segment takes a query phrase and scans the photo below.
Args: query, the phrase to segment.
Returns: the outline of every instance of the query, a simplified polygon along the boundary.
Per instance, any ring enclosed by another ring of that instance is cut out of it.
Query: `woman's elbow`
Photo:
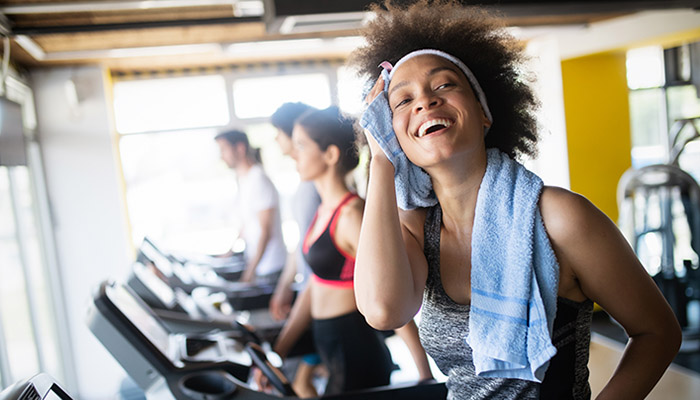
[[[679,351],[681,347],[683,338],[682,330],[677,320],[674,317],[674,323],[670,325],[667,335],[667,341],[669,344],[670,351],[672,352],[674,357]]]
[[[391,330],[399,328],[403,326],[411,320],[411,316],[405,317],[404,313],[391,307],[378,305],[379,304],[372,304],[374,305],[363,307],[358,305],[358,309],[365,318],[368,324],[375,329],[380,330]]]
[[[398,323],[396,318],[387,313],[379,313],[373,312],[371,313],[363,314],[368,324],[375,329],[380,331],[396,329],[406,324]]]
[[[655,333],[654,343],[661,347],[666,357],[670,363],[680,350],[683,338],[682,330],[675,316],[672,315],[664,321],[662,320],[658,321]]]

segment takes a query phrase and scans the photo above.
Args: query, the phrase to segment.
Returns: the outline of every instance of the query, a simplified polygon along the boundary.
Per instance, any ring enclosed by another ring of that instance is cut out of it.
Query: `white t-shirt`
[[[245,175],[238,177],[238,190],[235,202],[236,209],[240,216],[242,223],[242,237],[245,242],[245,256],[247,262],[256,254],[262,229],[258,214],[262,211],[274,208],[274,213],[270,237],[262,257],[256,268],[256,275],[267,275],[281,270],[286,262],[287,253],[282,234],[278,192],[259,164],[254,164]]]

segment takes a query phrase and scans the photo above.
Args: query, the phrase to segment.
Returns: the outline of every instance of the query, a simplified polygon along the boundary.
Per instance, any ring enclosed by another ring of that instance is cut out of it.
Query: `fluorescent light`
[[[225,52],[231,55],[240,56],[283,55],[290,55],[295,54],[300,55],[319,54],[333,52],[350,52],[364,43],[364,39],[358,36],[350,36],[348,37],[343,37],[322,39],[320,38],[267,41],[235,43],[231,44],[226,48]]]
[[[323,45],[323,39],[317,38],[309,39],[282,40],[272,41],[246,42],[230,44],[225,51],[230,54],[237,55],[254,55],[280,53],[288,54],[291,53],[298,53],[306,51],[316,50]]]
[[[345,13],[333,13],[305,15],[298,15],[285,17],[279,28],[279,33],[283,34],[298,33],[304,33],[339,30],[357,29],[362,27],[369,19],[373,17],[370,12],[349,12]]]
[[[144,57],[149,56],[185,55],[190,54],[221,53],[221,45],[214,43],[203,43],[201,44],[195,44],[164,46],[140,47],[129,48],[113,49],[105,51],[106,57],[111,58]]]

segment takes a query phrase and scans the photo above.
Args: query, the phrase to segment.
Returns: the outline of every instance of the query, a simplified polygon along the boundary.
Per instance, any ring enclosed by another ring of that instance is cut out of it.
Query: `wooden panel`
[[[180,44],[213,43],[228,43],[238,41],[258,40],[264,37],[265,33],[264,23],[241,23],[239,24],[202,26],[194,27],[180,27],[144,29],[124,31],[112,31],[85,33],[42,35],[31,38],[46,52],[59,52],[93,50],[116,48],[123,48]]]
[[[73,0],[3,0],[1,3],[6,6],[11,5],[22,5],[35,4],[58,3],[73,3],[77,1]],[[112,1],[110,0],[101,0],[103,1]],[[95,0],[91,1],[92,2]]]
[[[99,24],[112,24],[138,22],[186,20],[233,17],[233,8],[225,6],[209,6],[207,7],[198,7],[136,10],[101,12],[84,12],[33,14],[20,14],[11,16],[14,26],[23,28],[32,27],[63,26]]]

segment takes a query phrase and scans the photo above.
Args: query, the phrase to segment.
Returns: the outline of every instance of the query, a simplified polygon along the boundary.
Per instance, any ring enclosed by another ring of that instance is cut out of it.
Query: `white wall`
[[[31,76],[31,83],[35,98],[38,118],[38,136],[43,154],[49,201],[52,213],[58,260],[63,285],[79,388],[68,388],[75,398],[88,399],[113,399],[124,372],[88,329],[85,320],[86,311],[94,288],[105,278],[124,278],[132,261],[120,188],[120,177],[116,162],[110,123],[110,112],[106,101],[102,70],[98,67],[37,69]],[[66,91],[66,83],[70,78],[77,84],[79,103],[72,102]]]
[[[683,36],[684,32],[690,35],[689,37],[696,37],[695,33],[700,26],[700,12],[690,9],[669,9],[640,12],[617,18],[592,23],[578,28],[562,30],[558,36],[560,53],[563,60],[601,52],[638,47],[656,43],[661,40],[676,36]]]
[[[537,80],[534,88],[541,105],[538,116],[540,140],[538,144],[538,155],[537,159],[527,161],[525,165],[540,176],[546,185],[557,186],[566,188],[570,187],[567,143],[560,56],[557,39],[548,34],[528,40],[526,52],[531,57],[530,68],[536,75]]]

